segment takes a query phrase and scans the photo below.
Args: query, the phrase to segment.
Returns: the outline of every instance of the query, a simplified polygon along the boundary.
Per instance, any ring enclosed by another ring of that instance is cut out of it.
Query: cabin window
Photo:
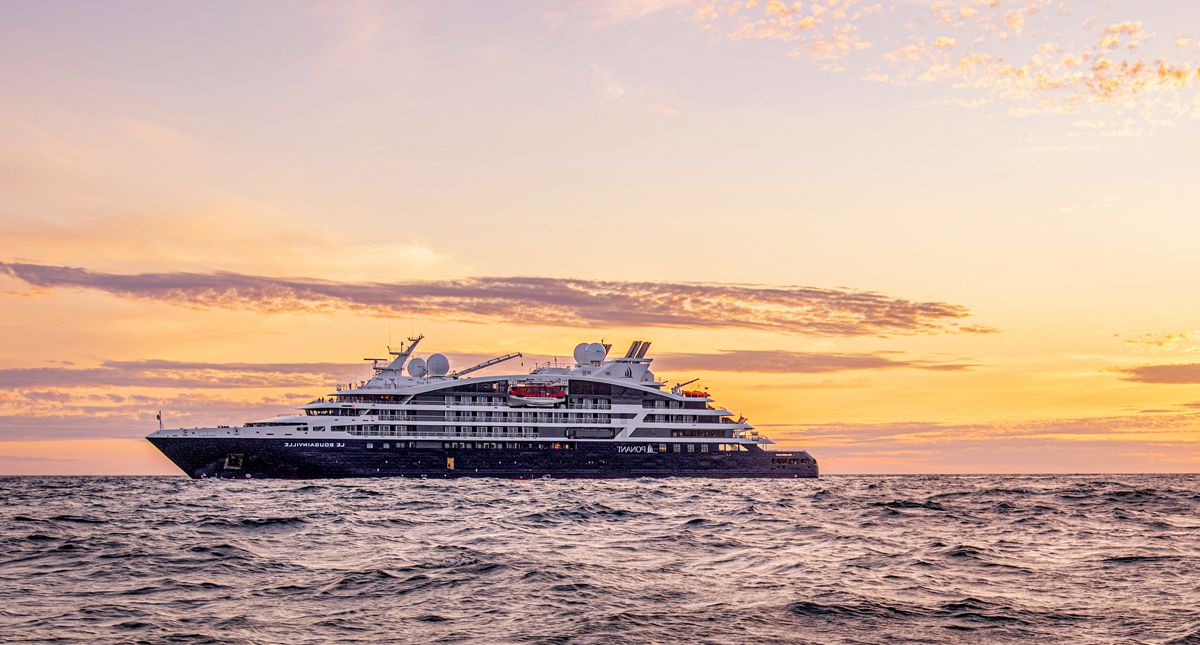
[[[705,453],[709,452],[709,445],[707,444],[701,444],[701,452],[705,452]]]
[[[677,453],[681,452],[681,444],[677,443],[676,443],[674,444],[673,445],[673,451]]]
[[[667,444],[663,443],[659,444],[658,451],[658,452],[662,453],[666,453],[667,451]]]
[[[374,448],[374,444],[369,442],[367,443],[366,444],[366,449],[372,449]]]
[[[382,449],[390,449],[390,443],[386,443],[386,442],[382,444]]]

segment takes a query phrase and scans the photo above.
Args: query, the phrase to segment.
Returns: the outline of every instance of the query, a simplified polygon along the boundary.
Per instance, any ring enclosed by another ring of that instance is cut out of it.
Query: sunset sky
[[[826,472],[1151,472],[1200,470],[1200,2],[806,1],[801,2],[618,0],[606,2],[252,3],[4,2],[0,11],[0,474],[179,474],[145,440],[159,408],[167,425],[235,424],[283,412],[369,372],[362,361],[416,331],[458,365],[514,350],[534,360],[568,355],[578,341],[652,339],[655,372],[672,382],[699,376],[715,398],[784,446],[810,449]]]

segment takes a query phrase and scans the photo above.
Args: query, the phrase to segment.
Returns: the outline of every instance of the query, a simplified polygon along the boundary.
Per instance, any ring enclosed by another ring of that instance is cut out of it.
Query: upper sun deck
[[[533,383],[564,384],[572,380],[607,384],[676,400],[708,400],[708,393],[682,390],[681,386],[695,381],[679,384],[667,391],[662,390],[665,382],[658,380],[649,368],[653,359],[645,357],[651,343],[647,341],[634,341],[623,357],[607,358],[612,345],[599,343],[579,343],[573,351],[574,363],[549,363],[535,365],[529,372],[467,377],[471,373],[523,356],[519,352],[498,357],[461,370],[450,371],[449,361],[445,355],[436,352],[425,359],[411,356],[423,336],[410,338],[410,344],[399,351],[388,351],[394,358],[386,365],[380,365],[384,359],[371,358],[373,374],[368,380],[338,386],[329,396],[334,400],[399,399],[440,390],[471,390],[473,385],[502,382],[509,384]]]

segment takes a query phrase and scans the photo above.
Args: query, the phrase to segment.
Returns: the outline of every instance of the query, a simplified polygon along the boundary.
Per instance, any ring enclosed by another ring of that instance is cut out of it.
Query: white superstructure
[[[514,353],[454,372],[444,354],[433,354],[423,359],[412,355],[423,337],[417,336],[387,359],[371,359],[373,375],[366,381],[338,386],[335,391],[304,406],[301,414],[276,417],[235,427],[160,429],[150,437],[306,438],[312,440],[359,440],[376,437],[415,440],[522,442],[554,440],[656,444],[655,450],[670,451],[669,444],[679,443],[714,451],[735,451],[774,442],[757,434],[743,418],[734,419],[730,411],[714,404],[706,392],[682,389],[683,383],[670,389],[650,371],[649,341],[634,341],[623,357],[609,358],[610,344],[580,343],[573,352],[574,363],[540,365],[523,374],[469,376],[479,370],[522,356]]]

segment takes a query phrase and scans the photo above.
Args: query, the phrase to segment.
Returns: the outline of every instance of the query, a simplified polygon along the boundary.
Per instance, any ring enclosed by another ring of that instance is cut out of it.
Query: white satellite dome
[[[408,363],[407,368],[410,375],[417,378],[425,376],[428,372],[425,360],[418,357],[416,358],[412,358]]]
[[[574,359],[577,364],[583,364],[588,362],[588,352],[589,344],[585,342],[579,344],[574,348],[573,355]]]
[[[603,345],[599,343],[592,343],[587,346],[587,359],[591,362],[602,362],[607,352]]]
[[[439,353],[435,353],[430,355],[426,361],[426,366],[432,376],[445,376],[449,370],[449,363],[448,358],[443,354]]]

